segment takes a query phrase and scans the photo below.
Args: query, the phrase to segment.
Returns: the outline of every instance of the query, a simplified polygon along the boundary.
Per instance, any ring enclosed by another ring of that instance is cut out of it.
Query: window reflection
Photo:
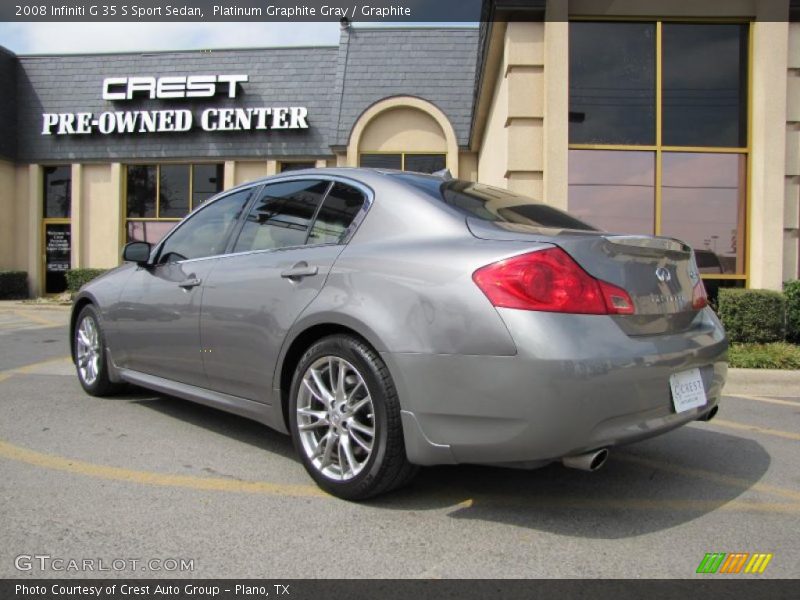
[[[744,274],[744,264],[746,169],[746,156],[737,154],[681,153],[663,153],[662,198],[662,234],[680,239],[691,245],[696,250],[701,271],[708,274]]]
[[[224,180],[224,165],[220,163],[204,164],[128,165],[126,171],[127,241],[146,241],[152,243],[158,242],[175,225],[177,220],[187,215],[190,211],[222,191]],[[165,219],[165,222],[149,222],[144,219]]]
[[[746,147],[748,26],[739,24],[694,24],[664,23],[663,28],[663,144],[670,146],[695,146]]]
[[[218,193],[222,191],[224,179],[224,165],[221,163],[217,164],[201,164],[193,165],[192,170],[192,207],[198,206]]]
[[[433,173],[442,170],[446,168],[446,155],[442,153],[361,153],[359,162],[360,166],[370,168],[401,170],[424,173]]]
[[[572,150],[569,154],[569,210],[571,214],[603,230],[618,233],[654,234],[655,160],[653,152]]]
[[[305,169],[315,168],[315,161],[300,161],[296,162],[280,162],[280,173],[286,172]]]
[[[655,143],[656,29],[655,23],[572,22],[569,33],[570,71],[569,139],[571,143],[630,144],[647,145]]]
[[[370,168],[389,169],[402,170],[402,154],[365,153],[360,155],[360,166]]]
[[[127,239],[129,242],[138,241],[142,241],[154,244],[158,243],[177,223],[173,221],[127,221]]]
[[[156,218],[156,213],[157,165],[130,165],[127,169],[127,215],[130,219],[134,217],[145,218]]]
[[[162,165],[159,170],[159,218],[181,218],[189,213],[189,193],[190,165]]]
[[[445,154],[408,154],[405,156],[404,169],[407,171],[426,173],[433,173],[445,169],[446,163]]]
[[[43,218],[69,218],[71,209],[71,166],[46,166],[43,168],[44,174],[44,195]]]

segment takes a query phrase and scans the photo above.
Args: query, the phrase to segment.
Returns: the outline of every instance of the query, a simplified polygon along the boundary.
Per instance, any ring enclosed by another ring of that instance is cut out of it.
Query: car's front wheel
[[[78,377],[82,387],[89,394],[95,396],[105,396],[114,394],[122,388],[122,384],[112,382],[109,378],[104,339],[97,311],[93,305],[89,304],[80,311],[74,331],[73,345],[75,362]]]
[[[416,472],[416,467],[409,463],[405,452],[397,393],[388,369],[377,353],[363,341],[349,335],[334,335],[323,339],[311,346],[301,358],[296,368],[290,393],[289,421],[294,444],[306,469],[322,489],[342,498],[352,500],[364,499],[389,491],[407,483]]]

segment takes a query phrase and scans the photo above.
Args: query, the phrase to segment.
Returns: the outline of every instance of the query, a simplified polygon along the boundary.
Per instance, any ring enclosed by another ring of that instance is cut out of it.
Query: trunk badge
[[[658,267],[655,271],[656,278],[661,282],[666,283],[671,280],[671,275],[668,269],[664,267]]]

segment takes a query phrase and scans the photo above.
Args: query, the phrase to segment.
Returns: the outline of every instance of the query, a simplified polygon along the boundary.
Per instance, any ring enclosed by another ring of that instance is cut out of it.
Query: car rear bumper
[[[503,309],[499,310],[519,349],[515,357],[383,353],[400,393],[407,453],[412,462],[424,465],[454,463],[501,464],[532,466],[590,450],[624,444],[658,435],[704,416],[719,402],[727,371],[727,341],[720,325],[709,309],[689,332],[671,335],[629,337],[608,317],[532,313]],[[699,367],[708,399],[707,405],[678,414],[673,407],[668,377],[674,373]]]

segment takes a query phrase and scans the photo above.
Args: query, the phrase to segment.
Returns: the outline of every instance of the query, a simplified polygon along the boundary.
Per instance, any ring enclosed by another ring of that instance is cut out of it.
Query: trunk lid
[[[525,241],[554,244],[564,250],[588,273],[594,277],[626,289],[635,305],[635,315],[613,317],[629,335],[644,335],[680,332],[690,328],[698,313],[692,305],[694,287],[700,279],[691,248],[677,239],[642,235],[619,235],[603,232],[547,228],[505,222],[487,221],[469,217],[466,222],[473,235],[480,239],[499,241]]]

